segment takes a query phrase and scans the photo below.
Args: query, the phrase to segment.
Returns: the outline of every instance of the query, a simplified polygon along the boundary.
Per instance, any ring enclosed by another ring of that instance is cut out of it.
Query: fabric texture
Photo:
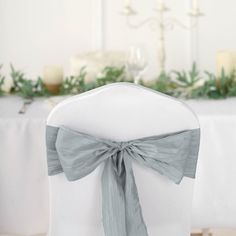
[[[117,142],[96,137],[63,127],[58,127],[47,126],[46,134],[48,165],[48,175],[55,175],[63,171],[69,181],[74,181],[84,177],[90,173],[105,160],[105,164],[102,176],[103,220],[104,231],[106,236],[148,236],[147,229],[143,219],[141,208],[139,201],[137,189],[132,168],[132,160],[136,161],[140,164],[153,169],[177,184],[179,184],[184,176],[194,178],[195,174],[199,147],[200,133],[200,129],[187,130],[169,134],[148,137],[122,142]]]

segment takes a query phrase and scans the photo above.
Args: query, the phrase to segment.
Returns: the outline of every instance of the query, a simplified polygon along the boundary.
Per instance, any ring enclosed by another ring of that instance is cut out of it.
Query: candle
[[[6,77],[2,86],[2,90],[7,93],[10,93],[11,89],[13,86],[14,85],[12,79],[7,78]]]
[[[166,9],[165,3],[164,0],[159,0],[157,1],[158,7],[157,9],[160,11],[165,11]]]
[[[234,68],[233,69],[235,73],[236,76],[236,51],[234,51],[233,54]]]
[[[125,0],[125,7],[130,7],[131,5],[131,0]]]
[[[62,66],[52,65],[48,65],[44,67],[43,76],[43,78],[42,79],[45,86],[50,92],[54,94],[58,94],[60,89],[60,85],[62,84],[63,80],[63,70]]]
[[[193,10],[193,11],[197,11],[199,7],[198,4],[198,0],[192,0],[193,2],[193,6],[192,4]]]
[[[70,61],[70,75],[73,76],[77,76],[79,75],[82,68],[85,67],[86,72],[85,81],[86,82],[94,82],[101,74],[105,67],[109,66],[122,67],[124,64],[124,58],[126,58],[126,53],[122,51],[109,51],[105,52],[97,51],[96,52],[92,52],[90,53],[77,55],[72,57]]]
[[[158,0],[157,2],[159,7],[163,7],[164,5],[164,0]]]
[[[48,84],[61,84],[63,80],[63,68],[60,66],[53,66],[50,65],[46,66],[45,65],[44,70],[43,81]]]
[[[217,53],[217,76],[220,76],[222,72],[223,68],[226,75],[231,75],[236,67],[236,52],[234,51],[224,50],[226,51],[221,51]]]

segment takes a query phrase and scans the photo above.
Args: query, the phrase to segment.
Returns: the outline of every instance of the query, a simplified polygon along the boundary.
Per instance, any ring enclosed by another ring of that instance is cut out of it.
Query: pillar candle
[[[224,50],[226,51],[221,51],[217,53],[217,76],[220,76],[222,72],[222,69],[224,69],[225,74],[230,76],[236,67],[236,53],[234,51]]]
[[[192,0],[193,2],[193,11],[196,10],[194,11],[198,10],[199,6],[198,5],[198,0]]]
[[[164,5],[164,0],[158,0],[158,2],[157,2],[159,7],[161,7],[161,9]]]
[[[50,65],[48,65],[44,67],[43,78],[43,82],[46,84],[53,84],[51,85],[61,84],[63,81],[63,70],[62,66]]]
[[[55,95],[59,94],[60,88],[63,81],[63,70],[62,66],[50,65],[48,65],[44,67],[43,78],[44,79],[42,79],[45,86],[49,92]]]
[[[124,4],[126,8],[127,7],[130,7],[131,5],[131,0],[125,0]]]
[[[233,54],[234,68],[235,76],[236,74],[236,51],[234,51]]]

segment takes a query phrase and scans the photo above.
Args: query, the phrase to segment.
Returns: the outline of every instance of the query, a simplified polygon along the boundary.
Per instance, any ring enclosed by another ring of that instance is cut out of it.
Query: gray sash
[[[117,142],[96,137],[63,127],[57,127],[47,126],[46,135],[48,166],[48,171],[49,175],[55,175],[59,173],[64,172],[69,181],[75,181],[89,174],[103,162],[105,162],[102,178],[103,218],[104,231],[106,236],[148,236],[147,229],[143,219],[133,172],[132,167],[132,160],[136,161],[140,164],[149,167],[170,179],[178,185],[184,176],[194,178],[195,176],[198,155],[200,136],[200,129],[187,130],[163,135],[147,137],[123,142]]]

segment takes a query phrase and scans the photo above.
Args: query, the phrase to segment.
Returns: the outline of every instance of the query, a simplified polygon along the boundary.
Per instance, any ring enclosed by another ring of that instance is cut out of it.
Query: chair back
[[[126,141],[143,137],[156,135],[174,132],[182,130],[199,128],[199,123],[194,113],[182,102],[170,97],[138,85],[127,83],[113,83],[70,98],[62,102],[55,107],[50,114],[47,120],[47,125],[58,127],[62,125],[75,130],[95,136],[116,141]],[[97,169],[87,176],[79,180],[72,182],[67,181],[64,173],[50,177],[50,225],[49,236],[103,236],[102,215],[101,180],[101,176],[103,165],[100,165]],[[138,164],[133,161],[133,168],[143,214],[148,230],[150,236],[162,235],[163,236],[190,236],[190,223],[193,187],[193,179],[188,178],[184,178],[179,186],[175,184],[159,174],[145,167]]]

